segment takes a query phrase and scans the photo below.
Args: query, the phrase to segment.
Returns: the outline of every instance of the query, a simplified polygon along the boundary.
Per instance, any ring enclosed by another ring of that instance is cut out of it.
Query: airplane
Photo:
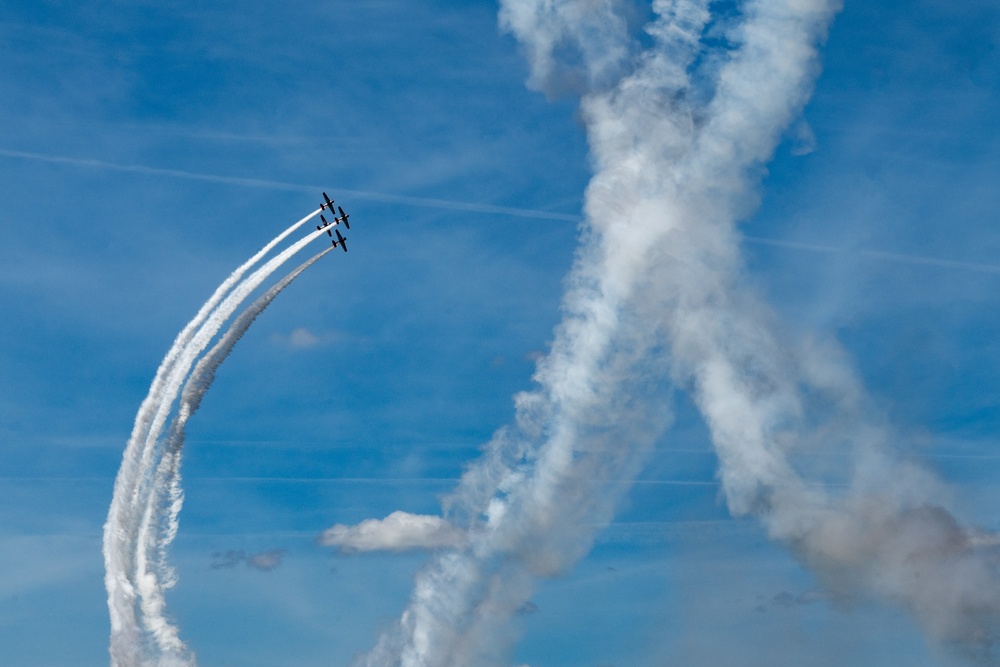
[[[317,225],[317,230],[321,230],[325,229],[330,237],[332,237],[332,232],[328,228],[338,223],[339,222],[335,217],[334,222],[327,221],[324,216],[320,214],[321,219],[323,223],[322,225]]]
[[[323,196],[325,201],[321,206],[321,212],[325,208],[330,209],[333,213],[333,207],[334,201],[328,197],[327,193],[323,192]]]
[[[344,222],[346,229],[351,229],[348,222],[349,214],[346,214],[342,208],[338,206],[338,209],[340,213],[340,217],[335,219],[335,223]]]
[[[335,247],[340,246],[347,253],[346,243],[346,239],[340,234],[339,230],[335,230],[336,232],[337,240],[333,241],[332,244]]]

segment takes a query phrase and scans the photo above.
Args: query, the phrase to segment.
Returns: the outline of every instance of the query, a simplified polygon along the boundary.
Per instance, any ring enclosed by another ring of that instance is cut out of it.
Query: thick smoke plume
[[[324,232],[313,232],[276,255],[247,277],[246,272],[298,228],[321,211],[317,210],[284,231],[225,280],[178,336],[158,370],[146,399],[141,404],[120,468],[104,534],[105,577],[111,623],[111,662],[113,667],[192,665],[196,661],[165,614],[163,591],[176,581],[165,560],[165,551],[174,536],[181,497],[177,474],[184,425],[210,384],[214,371],[260,312],[283,289],[326,250],[293,271],[240,315],[226,334],[192,372],[195,361],[243,301],[287,260]],[[166,438],[163,433],[166,420],[184,389],[179,414]]]
[[[501,0],[500,23],[520,41],[530,64],[530,85],[553,95],[579,89],[595,173],[586,194],[586,222],[551,351],[538,365],[535,390],[516,396],[516,422],[498,432],[444,505],[447,519],[467,531],[464,545],[437,555],[418,576],[412,598],[400,620],[360,662],[367,666],[464,667],[508,664],[514,633],[509,619],[529,599],[535,579],[563,572],[590,550],[596,529],[610,522],[623,487],[609,482],[634,477],[670,422],[670,388],[689,392],[702,412],[720,461],[719,475],[730,512],[759,517],[773,538],[788,546],[837,593],[869,596],[905,607],[931,636],[985,657],[999,630],[1000,584],[996,540],[961,525],[943,505],[948,495],[929,473],[899,458],[892,433],[873,410],[853,372],[834,344],[789,339],[769,308],[745,284],[736,223],[754,209],[763,166],[806,103],[819,68],[817,49],[839,7],[835,0],[746,0],[740,3],[711,3],[706,0],[653,0],[641,39],[633,33],[635,8],[624,0]],[[841,468],[810,475],[805,464],[812,452],[836,453]]]

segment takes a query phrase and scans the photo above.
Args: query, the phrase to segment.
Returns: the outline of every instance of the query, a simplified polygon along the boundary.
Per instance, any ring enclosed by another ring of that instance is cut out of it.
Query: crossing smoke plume
[[[104,532],[105,578],[111,624],[111,663],[113,667],[179,666],[195,664],[195,659],[180,638],[178,630],[167,617],[163,592],[175,584],[176,578],[166,561],[166,550],[176,535],[177,520],[183,497],[179,481],[180,457],[187,419],[196,411],[218,368],[247,329],[272,300],[303,271],[329,251],[329,247],[296,268],[244,310],[207,354],[197,359],[244,300],[278,268],[323,232],[313,232],[273,257],[244,279],[246,273],[289,235],[321,211],[317,210],[288,228],[229,276],[178,336],[160,366],[148,394],[139,409],[133,431],[126,446]],[[165,435],[166,420],[179,399],[177,413]]]
[[[711,3],[706,0],[653,0],[643,38],[635,37],[636,11],[626,0],[501,0],[500,23],[520,41],[530,66],[529,85],[548,93],[580,92],[595,174],[586,192],[586,222],[551,351],[538,365],[535,389],[515,396],[516,422],[497,433],[445,503],[445,518],[466,531],[465,544],[438,553],[418,576],[409,605],[399,620],[358,663],[372,667],[461,667],[509,664],[513,614],[530,599],[536,579],[566,571],[591,548],[596,530],[610,522],[623,487],[609,482],[634,477],[670,422],[670,387],[690,392],[710,430],[720,464],[718,475],[731,514],[757,516],[772,538],[790,548],[830,590],[880,599],[904,607],[932,637],[990,661],[989,646],[997,638],[1000,597],[996,540],[959,524],[943,504],[946,493],[930,474],[893,453],[900,448],[888,428],[870,408],[864,390],[835,344],[791,339],[743,279],[736,223],[753,209],[764,165],[807,100],[819,69],[817,50],[838,8],[837,0],[746,0],[740,3]],[[815,453],[835,453],[839,468],[810,474],[804,464]]]

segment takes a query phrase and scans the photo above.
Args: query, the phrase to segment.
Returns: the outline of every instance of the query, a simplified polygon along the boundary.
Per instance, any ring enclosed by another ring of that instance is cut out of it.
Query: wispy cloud
[[[343,340],[343,335],[333,331],[322,331],[316,332],[306,327],[298,327],[286,334],[280,333],[273,333],[270,340],[275,344],[293,349],[310,349],[329,345]]]
[[[212,553],[212,561],[210,565],[211,569],[231,569],[241,564],[245,564],[249,568],[261,571],[268,572],[280,566],[287,553],[285,549],[274,549],[267,551],[249,554],[242,550],[232,550]]]
[[[770,602],[770,607],[775,608],[789,608],[814,604],[828,599],[830,596],[822,591],[813,589],[796,594],[791,593],[787,591],[783,591],[775,595]],[[768,607],[765,605],[761,605],[756,608],[757,611],[766,611]]]
[[[247,556],[246,561],[248,567],[262,571],[270,571],[278,567],[282,562],[287,553],[284,549],[276,549]]]

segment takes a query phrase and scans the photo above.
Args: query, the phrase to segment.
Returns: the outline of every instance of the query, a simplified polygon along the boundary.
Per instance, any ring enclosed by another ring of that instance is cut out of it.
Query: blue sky
[[[512,395],[531,386],[534,361],[552,339],[590,168],[584,128],[572,96],[549,100],[523,85],[529,71],[513,38],[500,33],[493,2],[363,3],[46,3],[8,2],[0,26],[0,306],[0,439],[0,664],[107,665],[108,622],[99,539],[125,441],[160,360],[178,331],[225,276],[280,230],[317,207],[324,189],[352,212],[351,252],[330,254],[281,295],[238,346],[190,426],[183,468],[187,499],[172,556],[182,579],[167,601],[183,635],[204,665],[264,666],[350,664],[404,608],[425,554],[342,555],[315,543],[321,530],[403,510],[431,514],[493,431],[513,419]],[[746,275],[791,332],[834,338],[843,345],[878,406],[901,434],[898,446],[936,470],[950,485],[963,520],[995,531],[1000,461],[994,451],[1000,416],[998,179],[1000,139],[994,120],[1000,96],[1000,12],[985,0],[900,2],[848,2],[830,32],[813,98],[767,168],[757,210],[743,223]],[[534,667],[580,665],[952,665],[962,659],[926,640],[905,612],[873,601],[833,602],[815,579],[751,519],[730,519],[715,479],[716,463],[700,416],[678,391],[676,419],[593,551],[570,574],[542,583],[519,622],[524,633],[512,659]]]

